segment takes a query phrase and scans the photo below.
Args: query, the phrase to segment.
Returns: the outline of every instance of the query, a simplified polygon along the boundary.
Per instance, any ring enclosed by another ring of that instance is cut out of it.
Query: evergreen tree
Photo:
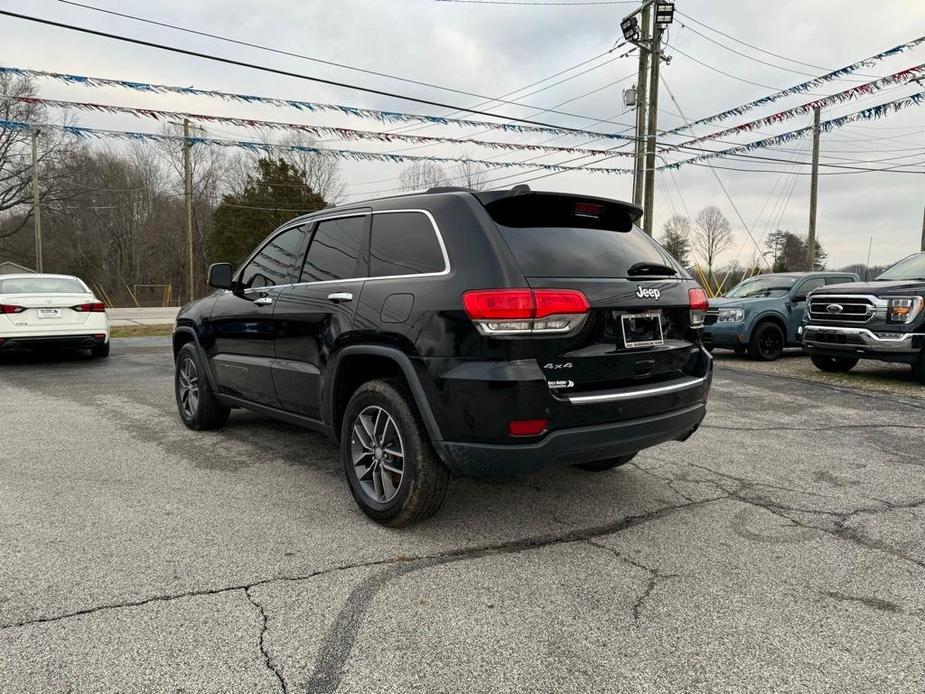
[[[690,264],[690,238],[692,225],[689,219],[682,215],[674,215],[664,223],[662,236],[659,240],[661,244],[669,254],[673,256],[683,267],[688,268]]]
[[[248,175],[240,191],[225,195],[213,213],[213,231],[209,238],[209,256],[213,262],[228,262],[238,266],[271,231],[296,216],[323,208],[326,204],[324,199],[310,188],[305,181],[305,173],[296,166],[281,159],[275,161],[268,158],[261,158],[256,161],[257,169],[255,174]]]

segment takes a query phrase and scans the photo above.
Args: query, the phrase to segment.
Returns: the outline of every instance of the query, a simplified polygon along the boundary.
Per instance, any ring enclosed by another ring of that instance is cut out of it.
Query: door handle
[[[345,302],[352,301],[353,297],[352,293],[342,292],[335,293],[328,294],[328,300],[335,302]]]
[[[256,298],[253,303],[260,306],[270,305],[274,303],[274,298],[267,296]]]

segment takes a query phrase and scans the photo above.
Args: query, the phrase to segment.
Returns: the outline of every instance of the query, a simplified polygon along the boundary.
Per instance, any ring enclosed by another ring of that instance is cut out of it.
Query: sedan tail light
[[[73,311],[80,312],[105,312],[105,304],[98,302],[91,302],[78,305],[71,307]]]
[[[463,306],[468,316],[472,319],[480,333],[486,335],[552,334],[569,332],[582,324],[590,308],[590,304],[584,294],[578,290],[556,289],[492,289],[467,291],[462,296]]]
[[[691,326],[696,328],[703,326],[705,315],[710,303],[705,292],[701,287],[688,289],[689,297],[690,319]]]
[[[11,314],[20,313],[26,310],[26,308],[21,306],[14,305],[0,304],[0,314]]]

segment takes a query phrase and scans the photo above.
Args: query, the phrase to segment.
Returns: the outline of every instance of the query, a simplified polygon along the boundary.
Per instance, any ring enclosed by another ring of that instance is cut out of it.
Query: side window
[[[417,274],[440,272],[445,269],[445,262],[433,224],[427,216],[418,212],[374,213],[373,218],[370,249],[370,277]]]
[[[825,282],[829,285],[838,284],[851,283],[855,281],[852,277],[828,277]]]
[[[301,274],[300,282],[326,281],[359,277],[363,275],[359,268],[359,258],[367,223],[367,216],[359,216],[334,219],[319,222],[311,242]]]
[[[819,277],[806,280],[802,283],[793,296],[797,297],[801,296],[805,297],[808,293],[825,285],[827,280],[823,277]]]
[[[297,260],[297,256],[304,237],[304,227],[298,226],[287,230],[277,235],[267,242],[245,267],[240,276],[240,283],[243,289],[271,286],[291,283],[290,272]]]

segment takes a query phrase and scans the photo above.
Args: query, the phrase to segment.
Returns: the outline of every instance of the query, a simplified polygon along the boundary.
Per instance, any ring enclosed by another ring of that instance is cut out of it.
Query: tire
[[[106,343],[95,345],[90,349],[92,357],[97,358],[107,358],[110,353],[110,343],[106,341]]]
[[[925,385],[925,354],[924,352],[912,366],[913,374],[919,385]]]
[[[756,327],[751,336],[749,351],[751,358],[760,361],[774,361],[780,358],[783,352],[785,344],[784,334],[779,326],[771,322],[763,322]]]
[[[371,519],[381,524],[396,528],[409,526],[433,515],[443,503],[449,480],[449,471],[436,455],[415,406],[402,381],[398,379],[383,379],[363,383],[353,394],[346,407],[341,430],[341,447],[345,471],[350,490],[360,509]]]
[[[828,356],[824,355],[812,354],[810,357],[813,364],[821,371],[832,373],[846,372],[852,369],[858,362],[858,358]]]
[[[188,343],[181,348],[175,361],[175,394],[180,418],[187,427],[194,430],[207,430],[219,428],[225,424],[231,410],[218,402],[209,384],[204,364],[194,343]]]
[[[638,453],[632,453],[627,455],[604,460],[574,465],[574,467],[587,471],[598,472],[610,470],[624,465],[632,460]]]

